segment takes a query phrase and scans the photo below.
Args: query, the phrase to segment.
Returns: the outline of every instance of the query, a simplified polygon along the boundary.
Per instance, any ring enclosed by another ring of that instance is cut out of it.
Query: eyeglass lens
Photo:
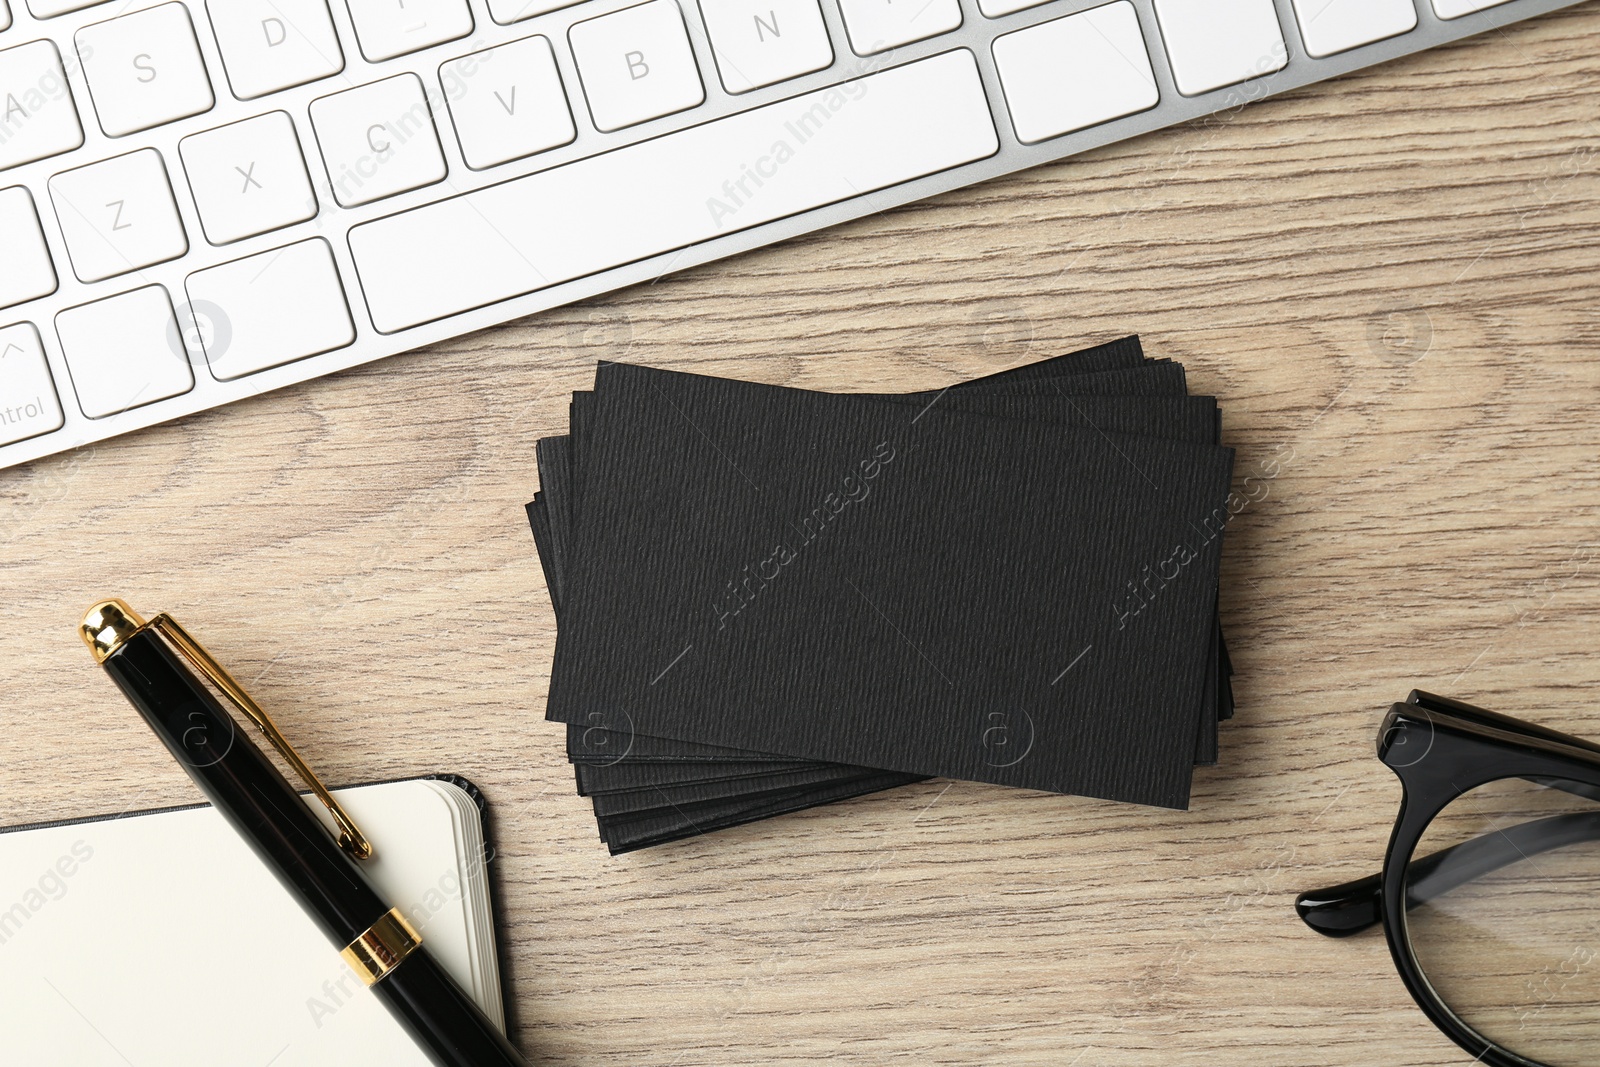
[[[1563,782],[1505,779],[1474,788],[1453,801],[1427,828],[1408,865],[1408,895],[1414,905],[1407,918],[1405,933],[1418,965],[1439,999],[1480,1036],[1522,1057],[1553,1067],[1595,1067],[1600,1064],[1600,786]]]

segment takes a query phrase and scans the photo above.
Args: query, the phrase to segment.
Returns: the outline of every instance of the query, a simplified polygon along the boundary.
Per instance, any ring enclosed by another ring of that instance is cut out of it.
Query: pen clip
[[[328,810],[339,829],[338,844],[348,854],[358,860],[368,860],[375,854],[371,844],[349,815],[290,744],[270,717],[211,654],[170,615],[161,612],[146,624],[161,633],[190,664],[203,675],[255,724]]]

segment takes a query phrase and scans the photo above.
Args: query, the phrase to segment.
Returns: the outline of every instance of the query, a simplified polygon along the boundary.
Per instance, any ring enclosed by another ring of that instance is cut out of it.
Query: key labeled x
[[[316,215],[316,202],[294,123],[288,114],[279,111],[190,136],[180,143],[180,152],[207,239],[214,244],[225,244],[306,221]]]

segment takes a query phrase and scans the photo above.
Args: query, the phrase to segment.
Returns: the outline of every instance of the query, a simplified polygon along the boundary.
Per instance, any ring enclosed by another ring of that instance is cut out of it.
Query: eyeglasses
[[[1381,874],[1298,897],[1295,908],[1307,925],[1328,936],[1345,937],[1382,924],[1395,965],[1415,1001],[1443,1032],[1489,1067],[1593,1067],[1600,1062],[1600,745],[1449,699],[1414,691],[1405,703],[1393,705],[1379,731],[1378,756],[1402,781],[1403,795]]]

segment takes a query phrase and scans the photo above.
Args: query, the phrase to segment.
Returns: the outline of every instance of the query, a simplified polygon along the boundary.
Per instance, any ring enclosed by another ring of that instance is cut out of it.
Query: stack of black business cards
[[[538,442],[540,489],[528,511],[559,625],[547,717],[564,725],[580,792],[592,799],[603,840],[619,853],[937,776],[1177,808],[1187,806],[1193,765],[1216,762],[1218,720],[1232,715],[1228,660],[1216,619],[1218,569],[1232,464],[1214,397],[1189,396],[1181,365],[1145,358],[1135,337],[936,391],[911,394],[827,394],[619,364],[600,364],[593,391],[574,394],[570,435]]]

